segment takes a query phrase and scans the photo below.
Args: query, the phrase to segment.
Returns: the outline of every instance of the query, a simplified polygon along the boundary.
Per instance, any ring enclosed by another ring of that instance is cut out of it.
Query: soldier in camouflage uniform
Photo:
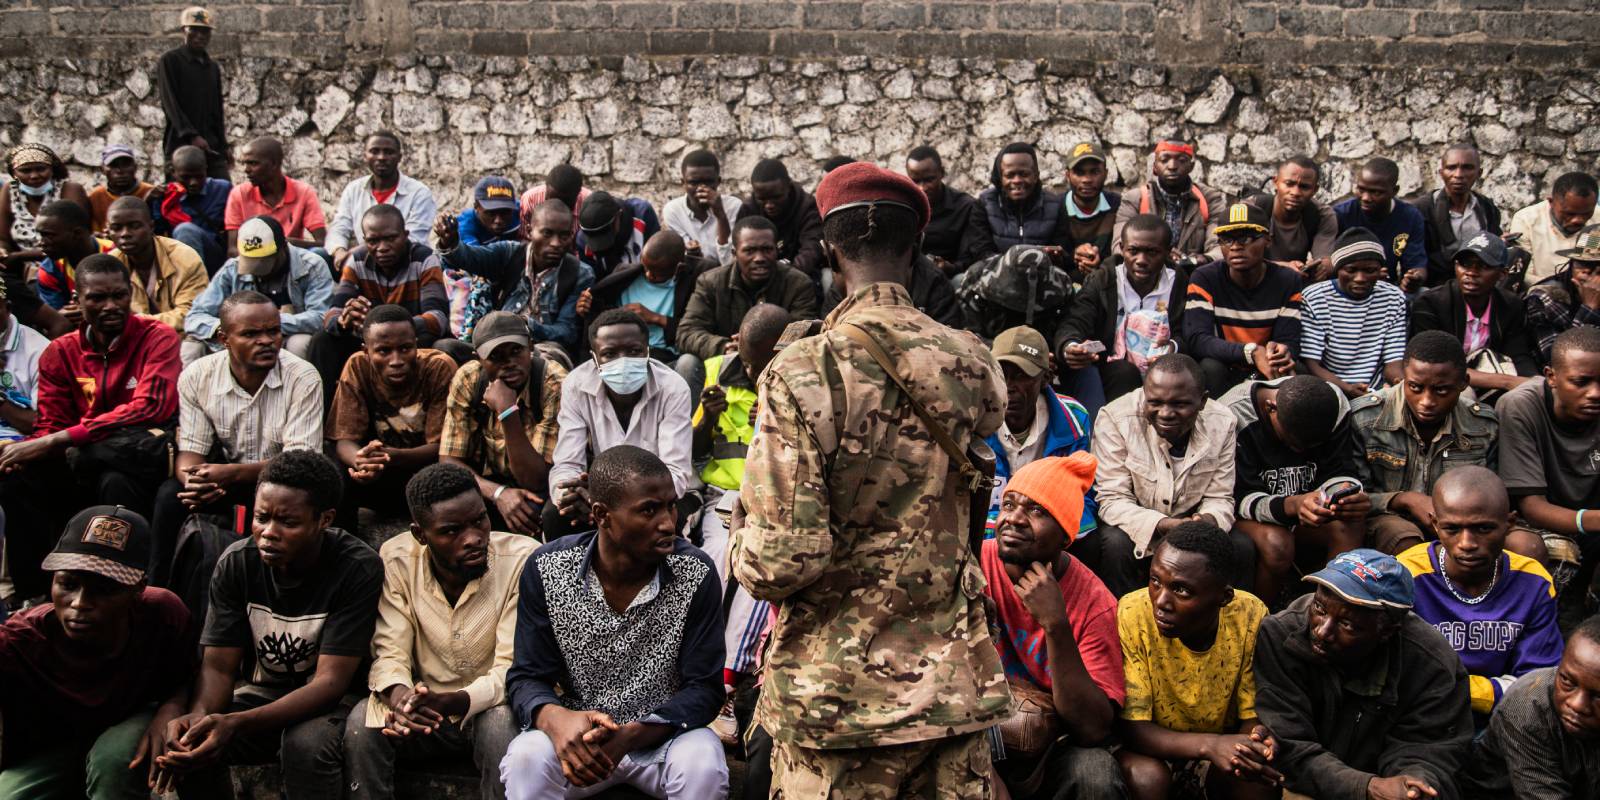
[[[1006,715],[1009,695],[984,614],[983,576],[967,540],[968,499],[953,463],[876,360],[841,329],[859,325],[888,353],[899,377],[959,444],[994,433],[1002,421],[1007,398],[999,366],[974,335],[940,325],[914,307],[905,286],[917,235],[929,217],[926,199],[909,180],[866,163],[830,172],[816,194],[825,217],[825,247],[846,288],[846,298],[824,321],[821,333],[782,350],[760,379],[760,415],[743,486],[744,525],[731,536],[732,575],[754,596],[777,604],[779,615],[766,651],[766,676],[755,718],[773,737],[773,798],[989,797],[990,749],[984,731]]]

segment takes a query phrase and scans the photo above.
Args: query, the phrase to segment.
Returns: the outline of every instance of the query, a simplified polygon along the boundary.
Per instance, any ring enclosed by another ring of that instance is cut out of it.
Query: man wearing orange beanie
[[[1066,737],[1036,759],[1007,758],[995,767],[1014,794],[1044,775],[1046,786],[1034,797],[1064,798],[1118,798],[1126,796],[1117,762],[1107,748],[1098,746],[1109,738],[1116,713],[1125,697],[1122,653],[1116,622],[1116,599],[1086,566],[1067,552],[1079,531],[1085,492],[1093,485],[1097,461],[1086,452],[1035,460],[1017,471],[1004,489],[993,539],[984,542],[981,559],[988,594],[996,606],[1001,637],[996,643],[1008,680],[1050,693]]]

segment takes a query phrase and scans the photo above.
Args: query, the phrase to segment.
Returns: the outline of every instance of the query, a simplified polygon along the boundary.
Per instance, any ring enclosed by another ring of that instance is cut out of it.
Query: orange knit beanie
[[[1051,457],[1038,459],[1022,467],[1009,480],[1004,491],[1014,491],[1027,497],[1047,510],[1066,533],[1069,546],[1077,537],[1080,529],[1085,494],[1093,485],[1097,464],[1096,458],[1086,452],[1079,452],[1063,457]]]

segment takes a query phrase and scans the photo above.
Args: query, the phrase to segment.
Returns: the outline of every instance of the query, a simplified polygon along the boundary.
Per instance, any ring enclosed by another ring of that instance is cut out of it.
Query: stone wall
[[[956,185],[971,191],[985,186],[992,154],[1008,140],[1037,140],[1049,175],[1060,176],[1060,154],[1078,140],[1096,139],[1110,148],[1114,182],[1138,183],[1151,139],[1172,134],[1197,141],[1205,179],[1232,193],[1258,188],[1279,159],[1302,151],[1328,163],[1326,195],[1347,191],[1350,165],[1380,153],[1400,161],[1404,191],[1434,185],[1435,158],[1448,141],[1472,139],[1486,152],[1487,192],[1507,206],[1528,203],[1560,170],[1595,169],[1600,147],[1600,20],[1588,0],[1326,0],[1288,4],[1219,0],[1120,2],[576,2],[385,0],[241,2],[213,3],[221,24],[213,49],[225,66],[234,143],[267,133],[289,141],[289,172],[311,180],[328,203],[358,166],[359,139],[368,131],[392,127],[408,140],[407,169],[456,205],[481,173],[503,173],[527,185],[556,163],[571,160],[599,185],[661,201],[676,192],[676,161],[689,149],[706,145],[721,153],[735,192],[757,158],[783,156],[799,180],[813,182],[822,159],[839,153],[898,167],[906,149],[926,141],[941,148]],[[12,0],[0,10],[0,92],[12,102],[0,108],[0,142],[43,140],[85,171],[106,142],[126,142],[155,159],[163,126],[152,73],[155,55],[175,43],[176,4],[105,0]]]

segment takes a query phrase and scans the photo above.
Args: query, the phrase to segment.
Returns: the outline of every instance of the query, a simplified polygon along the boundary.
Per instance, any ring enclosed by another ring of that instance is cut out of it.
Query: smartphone
[[[1335,479],[1324,485],[1320,491],[1322,504],[1330,506],[1345,498],[1355,495],[1363,491],[1363,487],[1357,480],[1345,478],[1347,479]]]

